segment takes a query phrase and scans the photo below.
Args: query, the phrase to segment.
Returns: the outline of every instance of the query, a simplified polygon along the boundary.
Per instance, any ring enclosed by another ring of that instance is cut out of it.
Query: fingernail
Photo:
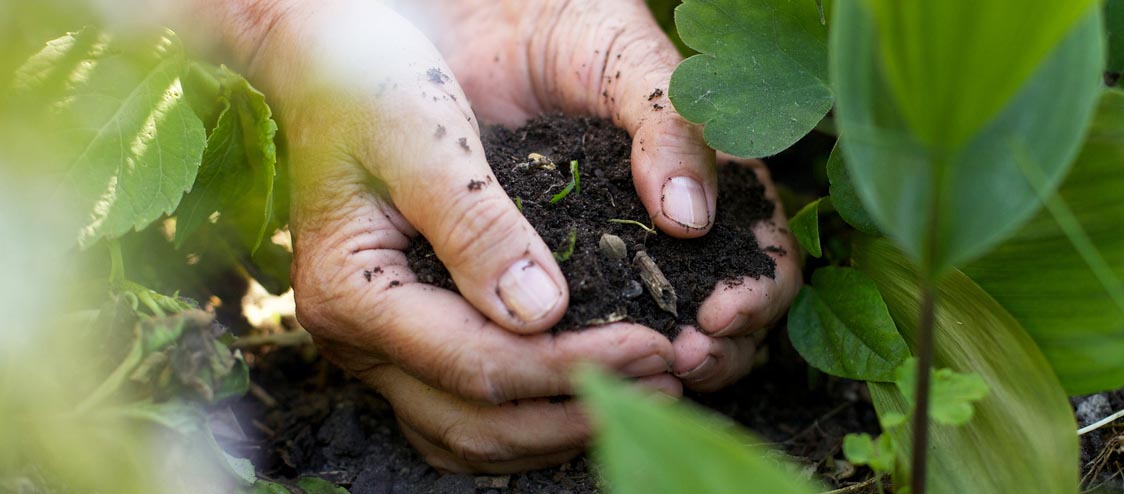
[[[741,330],[748,324],[748,315],[738,312],[730,323],[723,328],[715,332],[707,334],[713,336],[726,336]]]
[[[627,377],[637,377],[653,375],[667,372],[669,368],[668,362],[661,355],[650,355],[634,361],[620,369],[620,373]]]
[[[702,185],[695,180],[687,177],[680,176],[669,179],[664,185],[662,195],[662,206],[663,214],[674,221],[684,226],[692,228],[703,228],[709,225],[710,217],[706,195]]]
[[[520,260],[513,265],[504,273],[499,282],[499,296],[512,314],[525,322],[531,322],[542,318],[558,304],[562,297],[561,291],[550,276],[534,260]]]
[[[717,360],[712,356],[708,356],[704,361],[693,369],[690,370],[683,373],[676,374],[676,376],[685,381],[690,381],[692,382],[702,380],[710,377],[717,365]]]

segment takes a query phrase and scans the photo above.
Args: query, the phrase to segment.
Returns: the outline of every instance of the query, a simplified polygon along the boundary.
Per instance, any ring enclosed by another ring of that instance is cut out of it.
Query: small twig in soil
[[[881,481],[881,475],[877,475],[860,483],[822,493],[823,494],[849,494],[859,492]]]
[[[607,220],[612,223],[633,225],[637,226],[641,228],[648,233],[653,235],[657,234],[657,230],[653,227],[650,227],[640,222],[634,220],[622,219],[617,219],[612,219]]]
[[[654,300],[661,309],[677,317],[677,296],[672,286],[653,259],[645,251],[639,251],[633,259],[640,271],[641,280]]]
[[[268,408],[274,408],[278,406],[279,402],[261,386],[255,383],[251,383],[249,387],[249,393],[257,399]]]
[[[263,335],[254,335],[239,338],[230,345],[233,349],[250,349],[272,345],[284,347],[293,346],[301,346],[312,342],[311,335],[306,331],[302,329],[297,330]]]
[[[1123,417],[1124,417],[1124,410],[1121,410],[1105,418],[1078,430],[1078,435],[1080,436],[1099,429]]]

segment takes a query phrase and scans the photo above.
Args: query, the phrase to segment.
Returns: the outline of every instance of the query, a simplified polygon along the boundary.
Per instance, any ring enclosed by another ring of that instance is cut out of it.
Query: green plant
[[[580,194],[580,175],[578,169],[578,162],[575,160],[570,162],[570,170],[571,178],[564,188],[550,199],[549,203],[552,204],[556,203],[566,197],[572,192],[576,194]]]
[[[1014,9],[1003,1],[900,2],[876,0],[827,3],[822,11],[815,2],[687,0],[676,10],[676,26],[685,43],[699,52],[677,68],[668,94],[684,118],[705,125],[704,138],[717,150],[745,157],[767,156],[784,149],[815,128],[835,128],[839,138],[826,163],[828,196],[806,202],[790,220],[790,228],[816,268],[788,314],[791,342],[812,366],[834,375],[867,381],[885,432],[877,439],[857,435],[847,439],[848,456],[893,479],[898,492],[1077,492],[1077,441],[1065,393],[1081,394],[1124,387],[1124,256],[1118,233],[1124,222],[1118,199],[1124,172],[1118,165],[1124,157],[1124,93],[1104,88],[1103,79],[1115,84],[1119,73],[1121,9],[1118,1],[1104,4],[1105,24],[1095,2],[1037,2]],[[1012,49],[1010,39],[1026,40],[1026,48]]]

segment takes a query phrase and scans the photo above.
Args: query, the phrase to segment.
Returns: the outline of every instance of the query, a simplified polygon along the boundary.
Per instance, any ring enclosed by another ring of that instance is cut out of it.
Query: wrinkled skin
[[[296,250],[292,276],[300,319],[327,357],[375,388],[393,404],[405,435],[433,465],[446,471],[512,472],[558,464],[581,452],[590,430],[577,402],[545,399],[572,393],[569,372],[578,363],[593,363],[673,396],[684,386],[702,391],[719,389],[748,373],[761,332],[783,314],[801,283],[795,243],[786,230],[783,209],[755,230],[762,245],[778,245],[776,279],[750,279],[735,289],[717,290],[701,305],[698,327],[686,328],[674,343],[642,325],[623,323],[554,335],[547,332],[568,306],[566,283],[550,251],[492,178],[479,141],[479,124],[516,125],[541,112],[560,111],[610,118],[633,136],[632,162],[637,191],[656,225],[666,234],[684,238],[705,235],[717,211],[715,153],[702,142],[701,130],[678,117],[666,96],[669,78],[680,57],[639,0],[501,1],[475,0],[401,1],[396,12],[378,2],[362,0],[199,1],[218,10],[225,43],[254,83],[267,93],[285,134],[294,184],[292,222]],[[403,254],[410,236],[420,233],[429,238],[463,295],[418,283]],[[761,162],[741,162],[754,168],[773,201],[777,194]],[[476,179],[488,184],[476,191],[465,186]],[[656,88],[664,94],[648,100]]]

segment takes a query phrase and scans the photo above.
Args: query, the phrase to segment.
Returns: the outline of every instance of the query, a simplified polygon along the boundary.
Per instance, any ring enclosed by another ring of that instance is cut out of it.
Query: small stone
[[[504,475],[502,476],[477,476],[475,479],[475,484],[477,489],[508,489],[510,484],[511,476],[509,475]]]
[[[634,280],[629,280],[628,284],[623,293],[623,296],[628,299],[633,299],[639,297],[643,292],[643,287],[638,281]]]
[[[1112,414],[1112,410],[1111,405],[1106,394],[1102,393],[1089,396],[1084,398],[1077,404],[1075,412],[1079,422],[1082,427],[1092,424]]]
[[[606,233],[601,236],[599,242],[599,246],[602,254],[610,259],[619,260],[627,258],[627,248],[623,240],[618,236]]]

